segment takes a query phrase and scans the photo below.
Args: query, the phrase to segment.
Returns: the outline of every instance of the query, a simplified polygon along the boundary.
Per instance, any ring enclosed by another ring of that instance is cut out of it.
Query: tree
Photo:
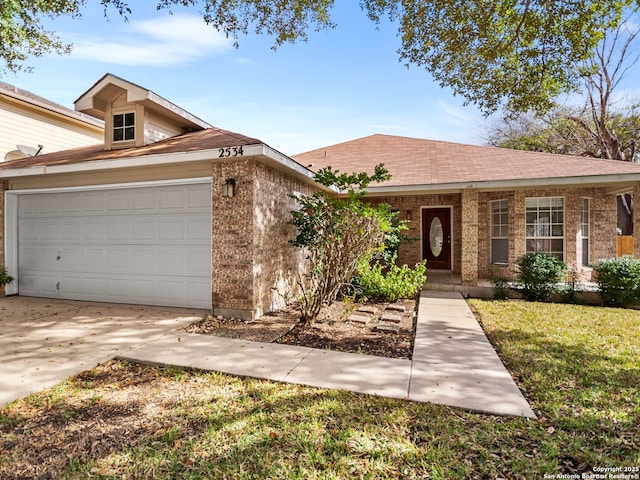
[[[66,53],[70,51],[71,45],[63,44],[57,36],[51,32],[44,29],[40,24],[42,17],[54,18],[61,15],[77,17],[79,13],[77,0],[60,0],[25,2],[2,0],[0,4],[0,53],[4,66],[0,72],[8,70],[14,72],[25,69],[24,64],[30,56],[40,56],[51,51]]]
[[[23,70],[30,71],[30,67],[25,64],[30,57],[38,57],[51,52],[66,54],[72,50],[72,44],[63,43],[55,33],[44,28],[41,23],[44,18],[54,19],[61,16],[67,16],[78,19],[81,15],[81,9],[85,4],[87,0],[33,0],[29,1],[11,0],[0,0],[0,74],[8,72],[17,72]],[[108,6],[114,7],[119,14],[126,17],[131,11],[127,5],[121,0],[101,0],[106,18]]]
[[[582,108],[562,107],[542,115],[529,112],[528,115],[506,109],[502,123],[495,126],[489,136],[489,143],[503,147],[560,153],[623,161],[639,161],[639,156],[636,143],[640,133],[639,103],[627,103],[620,108],[614,101],[614,92],[627,73],[640,59],[636,42],[640,30],[629,14],[614,28],[607,32],[591,58],[575,63],[574,68],[582,81],[585,100]],[[633,203],[632,194],[618,195],[618,224],[624,235],[631,235],[633,231]]]
[[[630,7],[638,8],[638,0],[498,0],[490,2],[483,0],[360,0],[360,6],[373,22],[380,23],[384,17],[397,23],[401,45],[398,51],[401,61],[424,68],[443,86],[449,87],[488,114],[494,112],[504,104],[519,111],[546,110],[551,107],[553,98],[562,92],[570,91],[579,85],[580,75],[569,66],[577,59],[585,60],[591,57],[604,32],[619,25],[623,10]],[[321,30],[336,27],[330,16],[336,0],[158,0],[157,9],[170,9],[176,5],[201,8],[203,19],[210,25],[235,39],[250,32],[266,34],[274,38],[274,48],[287,42],[307,41],[309,30]],[[29,2],[2,0],[2,57],[7,71],[19,70],[29,55],[40,55],[48,51],[65,52],[69,47],[61,43],[54,34],[39,27],[41,17],[63,15],[78,16],[86,0],[40,0]],[[125,0],[100,0],[103,7],[115,7],[119,13],[127,14],[131,12]]]
[[[304,248],[307,254],[306,272],[300,276],[299,283],[301,291],[301,321],[310,321],[317,317],[324,305],[329,305],[335,300],[341,289],[355,277],[359,260],[374,250],[382,248],[386,233],[390,230],[394,214],[389,209],[387,205],[373,207],[363,202],[366,187],[372,182],[378,182],[390,179],[388,172],[381,164],[376,167],[373,176],[363,173],[347,174],[327,168],[319,170],[314,177],[317,182],[327,187],[328,191],[321,190],[311,195],[291,195],[300,205],[298,210],[292,211],[292,223],[297,229],[296,238],[290,242],[294,246]],[[346,193],[345,197],[337,196],[333,190]]]
[[[567,106],[556,108],[543,115],[534,115],[530,112],[501,118],[492,125],[485,139],[488,144],[496,147],[598,158],[604,158],[600,140],[591,134],[596,128],[586,104],[578,108]],[[628,105],[609,114],[608,128],[615,133],[626,160],[640,163],[640,153],[636,144],[640,134],[640,103]]]

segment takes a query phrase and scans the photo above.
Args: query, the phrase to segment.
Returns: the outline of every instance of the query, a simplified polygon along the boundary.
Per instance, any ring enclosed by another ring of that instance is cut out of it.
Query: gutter
[[[21,168],[0,170],[0,179],[21,178],[45,175],[83,173],[128,168],[186,164],[201,161],[221,162],[232,160],[255,157],[259,158],[263,163],[277,169],[286,171],[294,177],[305,182],[326,190],[331,190],[313,181],[314,173],[289,157],[264,144],[241,145],[243,154],[233,157],[220,157],[220,149],[224,147],[188,152],[178,152],[146,155],[137,157],[124,157],[112,159],[97,160],[67,164],[49,165],[37,165]],[[228,147],[233,150],[233,145]]]
[[[314,172],[287,156],[265,144],[241,145],[243,154],[233,157],[220,157],[220,149],[224,147],[188,152],[178,152],[146,155],[137,157],[127,157],[54,165],[36,165],[23,168],[0,170],[0,179],[21,178],[32,176],[59,174],[82,173],[115,169],[185,164],[193,162],[209,161],[213,162],[254,157],[258,157],[267,165],[287,172],[294,177],[323,190],[344,193],[321,185],[314,181]],[[493,191],[533,188],[554,187],[619,185],[610,192],[622,193],[626,192],[624,185],[632,186],[635,182],[640,182],[640,173],[629,173],[625,174],[613,174],[507,180],[496,180],[476,182],[457,182],[437,184],[404,185],[396,186],[368,186],[367,196],[409,195],[443,193],[459,193],[464,190]]]
[[[464,190],[493,191],[533,188],[552,187],[581,186],[601,186],[605,184],[627,184],[631,185],[636,182],[640,182],[640,173],[631,173],[627,174],[613,174],[578,176],[508,180],[497,180],[474,182],[457,182],[437,184],[404,185],[396,186],[371,186],[366,189],[369,196],[408,195],[442,193],[459,193]],[[628,190],[618,189],[617,191]]]

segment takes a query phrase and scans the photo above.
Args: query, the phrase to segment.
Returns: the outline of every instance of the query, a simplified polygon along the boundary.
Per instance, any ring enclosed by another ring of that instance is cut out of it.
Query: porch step
[[[430,283],[428,282],[424,285],[423,290],[431,291],[458,292],[466,297],[492,299],[493,297],[493,288],[489,285],[482,285],[474,286],[457,284],[437,283]]]

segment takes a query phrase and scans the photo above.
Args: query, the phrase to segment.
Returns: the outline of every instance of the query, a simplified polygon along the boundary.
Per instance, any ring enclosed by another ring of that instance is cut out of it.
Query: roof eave
[[[71,123],[75,124],[85,129],[91,130],[98,134],[104,132],[104,122],[101,120],[88,114],[71,110],[67,111],[58,108],[52,105],[48,105],[23,97],[9,95],[0,91],[0,101],[11,103],[15,105],[22,106],[29,108],[43,114]]]
[[[435,184],[403,185],[393,186],[379,186],[367,187],[368,196],[407,195],[445,193],[458,193],[464,190],[471,189],[482,191],[494,191],[533,188],[580,186],[584,187],[595,186],[608,186],[614,188],[607,193],[623,193],[632,189],[634,183],[640,182],[640,173],[630,173],[626,174],[612,174],[559,177],[536,178],[528,179],[496,180],[472,182],[458,182]]]
[[[127,96],[127,102],[134,103],[142,103],[176,118],[193,129],[202,129],[211,128],[210,124],[185,110],[152,91],[112,74],[107,73],[77,99],[74,104],[77,111],[90,114],[99,118],[104,118],[108,98],[113,94],[114,89],[125,92]]]
[[[113,159],[97,160],[57,165],[37,165],[28,167],[0,170],[0,179],[19,178],[44,175],[82,173],[128,168],[158,166],[206,161],[214,161],[220,158],[220,148],[215,148],[189,152],[153,154],[136,157],[122,157]],[[308,183],[321,187],[313,179],[314,173],[285,155],[264,144],[242,145],[243,153],[239,158],[257,157],[266,164],[275,168],[285,171],[294,177]]]

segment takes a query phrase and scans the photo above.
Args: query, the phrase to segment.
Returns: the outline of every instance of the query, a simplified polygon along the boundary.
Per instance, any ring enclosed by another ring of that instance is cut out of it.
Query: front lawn
[[[228,376],[221,374],[134,365],[117,361],[107,363],[50,389],[16,402],[0,410],[0,478],[111,478],[115,479],[176,478],[282,478],[317,479],[348,478],[539,478],[619,467],[631,470],[640,468],[640,311],[518,302],[492,302],[471,301],[489,337],[536,412],[538,420],[480,415],[452,408]]]

